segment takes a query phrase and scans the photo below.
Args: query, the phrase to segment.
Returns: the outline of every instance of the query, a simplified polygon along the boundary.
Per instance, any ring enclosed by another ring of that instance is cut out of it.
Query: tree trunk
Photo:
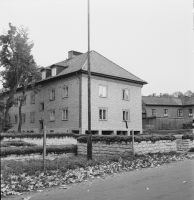
[[[22,103],[23,102],[21,99],[19,106],[19,118],[18,129],[18,133],[21,133],[22,121],[22,111],[21,113]]]

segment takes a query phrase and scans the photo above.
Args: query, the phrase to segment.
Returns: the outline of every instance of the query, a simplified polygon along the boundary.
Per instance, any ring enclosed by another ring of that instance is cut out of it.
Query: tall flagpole
[[[88,160],[92,160],[92,142],[91,125],[91,78],[90,61],[90,0],[88,0],[88,128],[87,145],[87,158]]]

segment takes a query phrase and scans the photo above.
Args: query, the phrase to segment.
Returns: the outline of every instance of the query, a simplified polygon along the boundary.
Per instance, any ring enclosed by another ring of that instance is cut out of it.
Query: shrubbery
[[[0,156],[3,157],[5,157],[9,155],[26,155],[38,153],[42,154],[43,152],[43,147],[41,146],[35,146],[31,147],[9,147],[1,148],[0,152]],[[77,145],[50,145],[52,146],[47,146],[46,151],[47,155],[49,153],[61,154],[66,153],[77,153]]]
[[[102,135],[104,136],[95,135],[91,137],[93,142],[98,142],[100,141],[108,143],[113,143],[118,142],[116,143],[127,142],[125,143],[133,141],[132,140],[132,136],[108,136]],[[148,135],[138,135],[134,136],[134,142],[150,141],[155,142],[155,141],[164,140],[174,140],[176,139],[175,136],[171,135],[154,135],[156,136]],[[81,137],[77,138],[78,142],[83,143],[87,143],[87,135],[83,135],[85,136],[79,136]]]

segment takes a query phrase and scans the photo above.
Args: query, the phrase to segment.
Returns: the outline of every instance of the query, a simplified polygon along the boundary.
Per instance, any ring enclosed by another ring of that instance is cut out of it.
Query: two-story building
[[[87,53],[82,53],[74,51],[69,51],[68,55],[68,59],[51,65],[41,70],[42,76],[42,80],[41,80],[35,84],[40,87],[39,93],[34,93],[30,86],[28,88],[26,93],[27,97],[22,107],[22,130],[32,130],[36,132],[41,132],[45,125],[49,132],[67,132],[86,134],[88,129],[88,77],[87,73],[88,68]],[[128,135],[132,129],[137,133],[142,133],[142,117],[141,94],[141,89],[146,82],[127,71],[106,58],[95,51],[90,51],[91,67],[91,128],[93,134],[123,134]],[[18,121],[18,103],[16,102],[9,112],[11,120],[13,126],[12,129],[17,131]],[[16,97],[21,95],[21,90],[19,87],[15,96]]]

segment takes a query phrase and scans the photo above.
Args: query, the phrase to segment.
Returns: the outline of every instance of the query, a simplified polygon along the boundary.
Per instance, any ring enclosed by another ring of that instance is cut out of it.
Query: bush
[[[43,147],[41,146],[34,146],[32,147],[9,147],[1,148],[0,153],[1,157],[5,157],[9,155],[26,155],[38,153],[42,154],[43,152]],[[77,153],[77,145],[53,145],[51,146],[47,146],[46,150],[47,154],[50,153],[60,154],[67,153]]]
[[[132,136],[104,136],[94,135],[96,136],[92,136],[92,141],[95,143],[100,142],[98,141],[109,143],[113,143],[130,142],[132,141]],[[149,141],[156,142],[154,141],[165,140],[175,140],[176,138],[172,135],[140,135],[136,135],[134,137],[134,141],[136,142]],[[79,143],[87,143],[87,136],[82,136],[77,139]]]
[[[25,133],[27,132],[22,133],[18,133],[14,132],[15,133],[4,133],[0,134],[0,140],[3,140],[3,138],[19,138],[17,139],[26,138],[43,138],[43,132],[42,134],[38,133],[31,133],[33,132]],[[79,134],[65,133],[47,133],[47,138],[58,138],[67,137],[71,137],[76,138],[81,136]]]
[[[194,140],[194,134],[190,133],[192,134],[186,134],[182,136],[182,139],[187,139]]]
[[[19,141],[7,141],[1,142],[1,147],[5,147],[16,146],[16,147],[23,146],[38,146],[36,144],[28,143],[23,141],[17,140]]]

